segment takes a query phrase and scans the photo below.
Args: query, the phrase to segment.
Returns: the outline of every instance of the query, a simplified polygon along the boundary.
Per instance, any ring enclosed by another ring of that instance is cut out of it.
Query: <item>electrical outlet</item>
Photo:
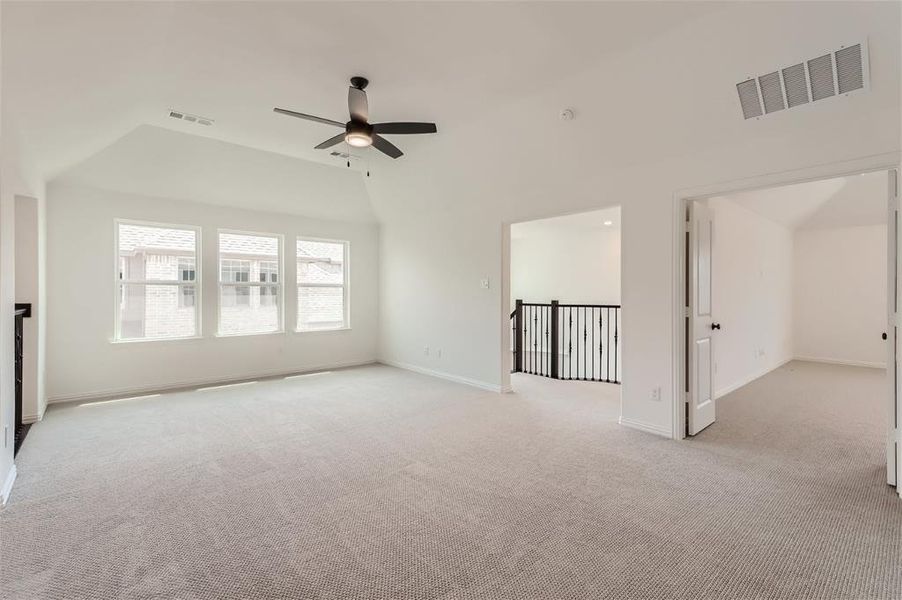
[[[481,281],[481,288],[484,289],[489,289],[490,287],[490,280],[487,278],[483,278]]]
[[[652,389],[651,394],[651,400],[656,402],[661,400],[661,387],[656,387]]]

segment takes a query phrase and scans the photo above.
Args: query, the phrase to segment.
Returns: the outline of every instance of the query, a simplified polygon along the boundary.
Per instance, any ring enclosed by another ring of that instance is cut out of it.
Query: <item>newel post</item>
[[[523,361],[522,350],[523,327],[522,314],[522,306],[523,302],[520,298],[515,301],[514,328],[514,368],[514,372],[522,372]]]

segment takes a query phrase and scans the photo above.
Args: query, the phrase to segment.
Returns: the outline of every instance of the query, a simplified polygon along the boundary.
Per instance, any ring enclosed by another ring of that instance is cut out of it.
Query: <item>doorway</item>
[[[899,476],[897,344],[898,313],[898,170],[864,170],[828,177],[698,195],[687,195],[679,200],[680,236],[679,319],[680,327],[678,427],[675,437],[722,436],[727,427],[718,428],[717,403],[752,397],[751,388],[774,397],[787,389],[786,404],[772,406],[774,420],[791,411],[790,404],[804,405],[817,388],[823,402],[841,402],[844,395],[817,386],[832,377],[870,390],[881,420],[866,433],[885,446],[886,482],[895,486]],[[854,418],[842,417],[841,430],[852,431]],[[808,402],[813,410],[831,411],[831,406]],[[875,380],[881,383],[873,394]]]
[[[502,365],[510,373],[513,388],[529,385],[530,377],[619,385],[622,368],[622,330],[620,295],[620,208],[616,206],[598,210],[515,223],[508,226],[505,307],[508,316]]]

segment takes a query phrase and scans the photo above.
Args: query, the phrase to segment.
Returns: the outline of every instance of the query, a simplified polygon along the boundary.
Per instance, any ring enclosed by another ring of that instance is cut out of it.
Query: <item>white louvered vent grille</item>
[[[778,72],[774,72],[758,77],[761,94],[763,100],[765,113],[770,113],[785,109],[784,97],[780,82],[780,77]]]
[[[788,106],[789,108],[808,103],[809,99],[808,87],[804,65],[800,63],[783,69],[782,72],[786,93]]]
[[[744,119],[757,118],[789,108],[806,105],[832,97],[866,89],[868,82],[868,59],[866,42],[860,42],[777,70],[741,81],[736,86]]]
[[[834,95],[835,91],[835,85],[833,74],[832,56],[829,54],[807,61],[812,100],[817,101]]]
[[[855,45],[838,51],[835,54],[839,94],[842,94],[863,88],[864,82],[862,63],[861,47],[860,43]]]
[[[761,106],[759,101],[756,81],[751,79],[737,84],[738,91],[743,113],[745,119],[761,116],[762,114]]]
[[[169,113],[169,117],[181,120],[206,126],[212,126],[215,120],[195,115],[194,115],[180,111],[170,109]]]

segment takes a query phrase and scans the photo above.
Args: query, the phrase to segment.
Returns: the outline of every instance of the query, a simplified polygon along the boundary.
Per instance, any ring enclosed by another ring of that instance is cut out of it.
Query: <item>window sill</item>
[[[122,339],[111,339],[110,343],[115,345],[122,344],[152,343],[167,342],[177,342],[203,339],[203,336],[194,335],[196,336],[159,338],[144,338]]]
[[[349,325],[344,327],[329,328],[317,329],[295,329],[294,333],[300,334],[319,333],[323,333],[345,331],[349,331],[352,329]]]
[[[285,333],[285,329],[281,329],[276,331],[256,332],[238,333],[216,333],[214,337],[219,338],[239,338],[257,336],[262,336],[279,335]]]

